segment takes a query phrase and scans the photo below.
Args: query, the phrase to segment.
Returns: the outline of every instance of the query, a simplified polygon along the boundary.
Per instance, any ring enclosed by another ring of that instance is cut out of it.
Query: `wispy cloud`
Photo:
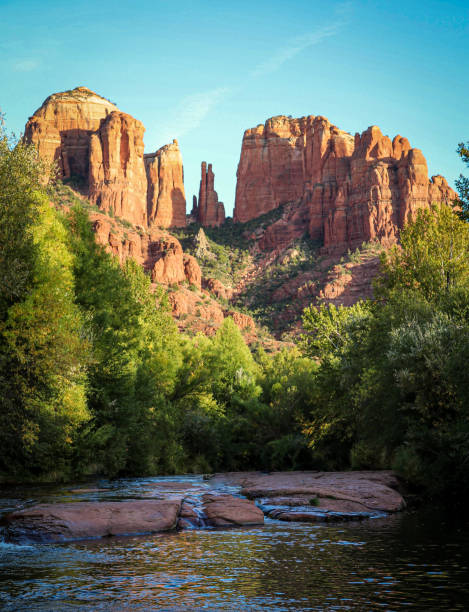
[[[29,72],[34,70],[39,67],[41,61],[34,59],[24,59],[19,61],[14,62],[13,69],[18,72]]]
[[[168,124],[165,125],[164,131],[161,135],[163,142],[169,141],[175,137],[179,138],[198,127],[213,108],[217,105],[225,98],[232,93],[233,89],[226,87],[220,87],[202,92],[198,92],[184,97],[175,109],[170,118]]]
[[[243,89],[251,79],[257,78],[271,74],[278,70],[284,64],[306,49],[318,44],[327,39],[336,35],[346,24],[350,13],[353,8],[353,2],[347,0],[334,6],[332,23],[328,24],[292,39],[283,47],[279,48],[266,60],[254,67],[252,71],[247,74],[245,79],[237,86],[221,87],[202,92],[194,93],[183,98],[174,111],[171,117],[160,134],[161,142],[168,142],[175,137],[180,137],[197,128],[212,109],[231,96]]]
[[[274,72],[280,68],[283,64],[307,48],[317,44],[325,39],[335,35],[342,26],[342,21],[338,23],[326,26],[310,33],[292,39],[289,44],[275,52],[268,60],[259,64],[250,74],[251,77],[256,78],[260,76],[265,76]]]

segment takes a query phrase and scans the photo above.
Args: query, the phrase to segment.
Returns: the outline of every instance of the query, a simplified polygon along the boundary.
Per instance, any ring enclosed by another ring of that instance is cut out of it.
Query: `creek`
[[[178,610],[185,609],[256,610],[467,610],[469,606],[469,524],[466,519],[436,508],[421,509],[355,522],[330,524],[288,523],[266,518],[265,526],[193,529],[176,532],[128,537],[116,537],[56,544],[16,544],[0,541],[0,610]],[[205,492],[211,487],[198,475],[174,478],[136,479],[98,483],[106,492],[72,492],[72,486],[7,488],[0,491],[0,514],[38,503],[131,499],[148,496],[153,482],[189,482]]]

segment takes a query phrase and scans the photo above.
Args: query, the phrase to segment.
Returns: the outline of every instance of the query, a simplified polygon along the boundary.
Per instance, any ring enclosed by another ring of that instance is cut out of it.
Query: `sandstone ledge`
[[[216,474],[199,481],[152,482],[143,485],[143,499],[120,501],[99,500],[93,497],[93,501],[75,501],[67,503],[41,504],[13,512],[5,517],[7,540],[14,542],[29,542],[50,543],[122,535],[139,535],[181,529],[220,528],[264,524],[264,516],[277,520],[319,523],[362,520],[400,511],[405,508],[405,501],[399,490],[399,482],[391,471],[363,472],[276,472],[272,473],[250,472]],[[106,494],[107,489],[84,488],[71,490],[75,494]],[[230,494],[236,489],[240,490],[238,495]]]

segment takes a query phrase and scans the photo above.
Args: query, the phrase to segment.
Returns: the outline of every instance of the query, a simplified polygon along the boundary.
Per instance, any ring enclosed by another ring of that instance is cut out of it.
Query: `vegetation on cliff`
[[[396,468],[410,483],[432,493],[455,490],[467,483],[466,463],[469,452],[469,379],[462,365],[469,354],[469,227],[447,205],[423,211],[402,233],[400,245],[383,254],[374,300],[362,301],[351,307],[310,307],[304,312],[304,335],[297,347],[267,355],[261,348],[252,353],[232,319],[226,319],[213,337],[181,334],[170,316],[166,289],[152,286],[142,268],[129,258],[123,266],[96,241],[86,208],[71,201],[60,211],[50,205],[43,183],[45,169],[32,148],[10,142],[2,131],[0,142],[0,397],[0,477],[4,480],[58,480],[90,474],[123,475],[253,469]],[[286,271],[300,269],[315,257],[312,251],[305,260],[301,251],[284,264]],[[237,258],[228,256],[234,281]],[[211,233],[221,229],[208,231],[210,249],[217,249]]]

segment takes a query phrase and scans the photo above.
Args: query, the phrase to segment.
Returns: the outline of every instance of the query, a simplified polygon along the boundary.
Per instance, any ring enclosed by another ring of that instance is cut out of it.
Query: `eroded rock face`
[[[43,504],[15,512],[7,516],[7,536],[11,541],[56,542],[116,535],[127,535],[172,530],[176,525],[182,499],[173,498],[161,500],[142,500],[115,502],[83,502],[60,504]]]
[[[214,174],[212,168],[212,164],[208,164],[208,169],[206,162],[202,162],[201,167],[201,178],[198,203],[194,195],[192,215],[201,225],[206,226],[219,227],[225,220],[225,213],[224,204],[218,201],[218,195],[214,188]]]
[[[177,140],[173,140],[172,144],[165,145],[153,154],[148,154],[144,156],[146,170],[148,182],[148,224],[165,228],[170,227],[182,227],[186,225],[186,202],[183,178],[183,163]]]
[[[340,251],[370,241],[378,241],[386,245],[394,243],[403,224],[415,215],[417,210],[434,202],[448,202],[455,198],[455,194],[443,177],[437,176],[429,180],[425,158],[418,149],[412,149],[407,139],[397,135],[392,142],[375,125],[354,137],[331,124],[325,117],[311,116],[295,119],[279,115],[245,132],[239,165],[234,216],[235,221],[246,222],[272,210],[285,203],[292,203],[289,213],[270,227],[260,244],[260,248],[269,249],[283,246],[306,231],[329,251]]]
[[[158,241],[152,242],[150,246],[154,261],[151,274],[152,281],[164,284],[178,284],[182,282],[186,279],[185,272],[182,247],[178,240],[173,237],[162,238]]]
[[[203,279],[203,287],[207,289],[211,293],[217,297],[226,300],[230,300],[233,295],[233,289],[230,287],[226,287],[220,280],[213,278]]]
[[[184,254],[183,257],[184,270],[186,279],[189,283],[189,284],[194,286],[200,290],[202,281],[202,275],[200,267],[196,259],[192,256],[188,254]]]
[[[128,114],[123,113],[112,103],[84,87],[80,87],[70,91],[54,94],[48,98],[29,120],[25,129],[25,140],[38,148],[39,153],[46,161],[57,161],[60,178],[75,178],[82,192],[95,204],[105,211],[109,211],[135,225],[145,227],[154,225],[159,227],[182,226],[186,225],[186,203],[184,190],[182,157],[176,140],[144,158],[144,148],[143,141],[144,127],[142,123]]]
[[[90,140],[92,133],[99,129],[101,121],[107,117],[112,111],[119,111],[114,104],[84,87],[78,87],[72,90],[53,94],[46,99],[42,105],[27,122],[25,129],[25,141],[36,145],[40,155],[44,160],[57,162],[59,174],[61,178],[79,177],[87,180],[89,168],[89,154]]]
[[[105,211],[109,211],[135,225],[147,226],[147,182],[143,158],[144,145],[143,141],[144,127],[142,123],[129,115],[115,110],[102,121],[98,131],[91,135],[89,165],[89,199]]]

